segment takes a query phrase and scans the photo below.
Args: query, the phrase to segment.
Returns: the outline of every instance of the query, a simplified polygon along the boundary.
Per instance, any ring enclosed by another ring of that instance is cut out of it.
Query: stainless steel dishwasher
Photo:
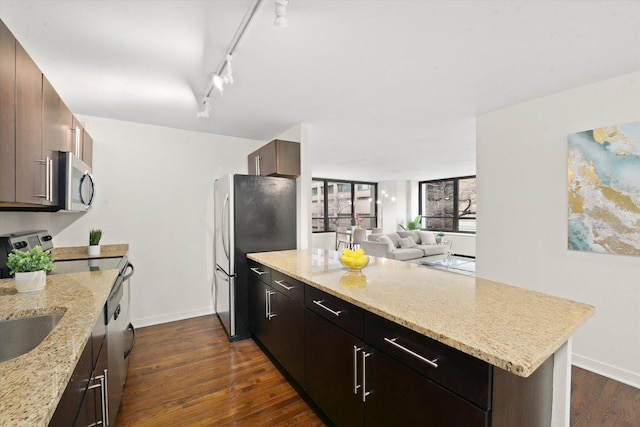
[[[133,264],[127,262],[117,279],[107,302],[106,307],[108,363],[108,378],[107,387],[109,404],[108,408],[110,425],[115,425],[116,418],[121,400],[128,367],[128,357],[135,343],[135,329],[129,320],[130,316],[130,279],[134,272]]]

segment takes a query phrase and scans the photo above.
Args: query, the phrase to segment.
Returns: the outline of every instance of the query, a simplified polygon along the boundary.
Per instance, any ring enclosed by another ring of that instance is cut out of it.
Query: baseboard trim
[[[212,307],[202,307],[204,308],[177,313],[170,313],[159,316],[156,316],[144,318],[132,319],[132,322],[136,328],[140,328],[150,326],[176,321],[183,320],[206,315],[214,314]]]
[[[633,387],[640,389],[640,374],[621,369],[614,366],[591,359],[574,353],[572,357],[572,364],[583,369],[587,370],[606,377]]]

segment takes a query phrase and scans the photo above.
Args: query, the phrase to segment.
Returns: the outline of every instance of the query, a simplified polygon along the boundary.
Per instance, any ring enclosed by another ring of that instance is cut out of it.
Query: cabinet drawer
[[[356,306],[310,286],[306,286],[305,295],[305,306],[311,310],[357,337],[361,339],[363,335],[364,315],[364,311]]]
[[[266,284],[270,284],[271,278],[271,269],[260,264],[250,259],[247,259],[249,268],[249,272],[250,276],[254,277],[260,281]]]
[[[293,300],[302,304],[304,303],[304,283],[290,277],[274,269],[271,273],[271,286],[276,290],[286,295]]]
[[[473,357],[376,315],[366,312],[364,323],[364,338],[367,343],[397,360],[408,367],[461,396],[483,409],[491,409],[492,368],[489,364]],[[431,361],[438,366],[434,366],[427,361]]]

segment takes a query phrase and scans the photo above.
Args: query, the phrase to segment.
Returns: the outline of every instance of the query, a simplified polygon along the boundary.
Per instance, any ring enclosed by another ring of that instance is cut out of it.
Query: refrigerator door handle
[[[227,194],[224,201],[223,205],[222,214],[223,215],[222,222],[222,242],[226,257],[230,260],[229,241],[229,213],[230,215],[229,208],[229,195]]]

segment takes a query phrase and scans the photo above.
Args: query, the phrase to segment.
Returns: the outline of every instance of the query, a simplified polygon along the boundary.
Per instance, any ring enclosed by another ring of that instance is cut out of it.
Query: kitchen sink
[[[0,321],[0,363],[15,358],[32,350],[38,346],[47,336],[60,320],[63,316],[62,312],[52,314],[44,315]]]

